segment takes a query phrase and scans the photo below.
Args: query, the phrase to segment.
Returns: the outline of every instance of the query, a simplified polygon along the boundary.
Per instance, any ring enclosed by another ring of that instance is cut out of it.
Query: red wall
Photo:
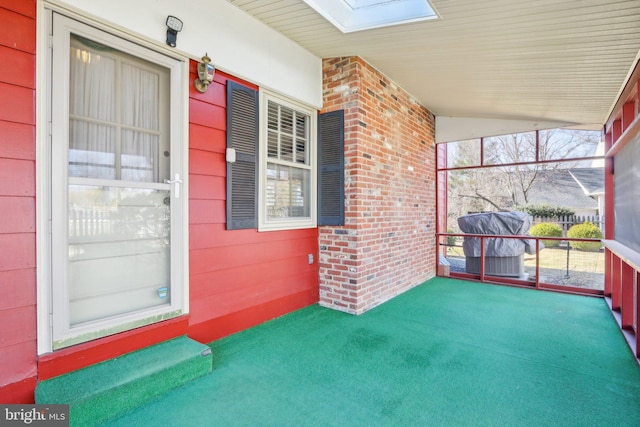
[[[318,301],[318,261],[309,266],[306,255],[313,254],[315,261],[318,257],[318,230],[313,229],[258,233],[256,229],[227,231],[225,223],[226,190],[225,133],[226,82],[229,76],[217,71],[214,81],[203,95],[191,87],[189,137],[190,141],[189,160],[190,200],[189,236],[190,244],[190,317],[189,336],[203,342],[208,342]],[[191,63],[191,82],[196,78],[195,63]]]
[[[627,220],[614,215],[615,189],[614,161],[624,147],[631,144],[637,144],[640,137],[640,63],[636,65],[604,127],[605,139],[607,151],[605,161],[605,221],[605,283],[604,292],[609,301],[619,327],[625,331],[624,337],[640,363],[640,253],[615,241],[615,229],[616,221]]]
[[[43,380],[102,361],[178,336],[187,334],[194,339],[206,343],[314,303],[318,301],[318,264],[308,265],[307,254],[312,253],[317,260],[317,229],[259,233],[255,229],[227,231],[225,224],[226,172],[225,154],[226,94],[226,80],[231,77],[219,72],[206,93],[202,94],[190,86],[189,118],[189,169],[190,191],[189,199],[190,281],[190,315],[96,340],[42,356],[39,360],[38,378]],[[196,62],[191,62],[189,82],[196,78]]]
[[[255,230],[225,231],[226,168],[225,159],[225,84],[229,76],[219,72],[207,93],[201,94],[191,87],[189,109],[189,167],[190,189],[189,235],[190,243],[190,315],[79,345],[37,357],[36,337],[35,132],[35,88],[36,0],[0,0],[0,105],[0,403],[31,403],[36,382],[96,363],[167,339],[186,334],[202,342],[209,342],[318,301],[318,229],[260,233]],[[194,81],[196,64],[191,62],[190,82]],[[307,254],[313,254],[315,262],[310,266],[307,261]]]
[[[32,401],[36,377],[36,295],[35,206],[35,57],[36,33],[35,28],[36,0],[5,0],[0,2],[0,112],[0,402],[24,403]]]

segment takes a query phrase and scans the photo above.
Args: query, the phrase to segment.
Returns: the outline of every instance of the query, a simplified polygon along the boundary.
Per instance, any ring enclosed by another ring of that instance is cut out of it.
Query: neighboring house
[[[574,178],[573,171],[576,169],[558,169],[549,171],[540,171],[534,183],[528,193],[528,204],[533,205],[546,205],[571,209],[577,216],[591,216],[599,214],[599,208],[597,200],[592,197],[584,191],[580,183]]]
[[[605,196],[604,173],[604,167],[592,167],[590,168],[574,168],[569,171],[571,175],[580,186],[584,194],[596,201],[597,205],[597,210],[596,214],[602,217],[605,215]]]

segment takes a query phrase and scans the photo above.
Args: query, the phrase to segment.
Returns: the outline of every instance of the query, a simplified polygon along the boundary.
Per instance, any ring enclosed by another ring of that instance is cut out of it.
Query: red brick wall
[[[324,81],[323,85],[324,111],[345,110],[346,225],[342,227],[321,227],[319,231],[320,259],[320,304],[353,313],[359,314],[417,285],[434,276],[436,253],[435,237],[436,211],[435,188],[435,117],[407,93],[360,58],[328,58],[323,61]]]
[[[36,374],[36,297],[35,198],[35,92],[36,0],[5,0],[0,3],[0,97],[0,403],[32,403]]]

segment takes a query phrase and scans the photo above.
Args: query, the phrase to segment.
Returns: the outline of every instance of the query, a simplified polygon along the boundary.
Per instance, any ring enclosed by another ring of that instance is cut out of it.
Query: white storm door
[[[184,115],[169,108],[176,101],[181,111],[177,79],[181,78],[181,63],[176,60],[60,15],[53,14],[51,171],[52,175],[52,287],[53,347],[58,348],[139,326],[180,314],[182,310],[181,264],[183,207],[181,189],[182,141],[175,129]]]

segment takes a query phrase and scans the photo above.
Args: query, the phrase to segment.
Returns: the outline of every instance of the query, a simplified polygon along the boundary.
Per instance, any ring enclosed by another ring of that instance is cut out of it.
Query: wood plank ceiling
[[[227,0],[232,4],[295,41],[319,57],[360,56],[402,87],[438,116],[558,121],[585,125],[597,130],[604,123],[631,68],[637,59],[640,48],[640,0],[597,1],[593,0],[431,0],[441,19],[343,34],[302,0]]]

